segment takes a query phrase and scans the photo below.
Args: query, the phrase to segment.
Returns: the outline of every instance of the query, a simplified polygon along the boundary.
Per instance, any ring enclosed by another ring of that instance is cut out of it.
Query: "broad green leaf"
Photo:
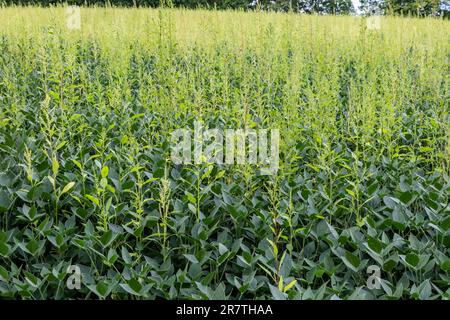
[[[109,167],[107,166],[103,166],[101,170],[101,177],[103,178],[107,178],[109,173]]]
[[[63,189],[61,193],[62,194],[63,194],[71,190],[75,184],[75,182],[69,182]]]

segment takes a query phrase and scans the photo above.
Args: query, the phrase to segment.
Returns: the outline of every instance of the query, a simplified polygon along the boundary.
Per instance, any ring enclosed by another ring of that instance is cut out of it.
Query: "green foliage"
[[[303,13],[332,14],[348,14],[356,11],[351,0],[259,0],[255,1],[247,0],[106,0],[5,0],[0,2],[9,5],[15,4],[28,5],[38,5],[45,6],[61,4],[79,5],[102,6],[148,7],[169,6],[188,8],[231,9],[248,9],[282,11],[291,11]],[[450,5],[448,0],[360,0],[360,5],[359,9],[365,14],[395,14],[428,16],[429,15],[436,15],[448,17],[450,12]]]
[[[439,11],[439,7],[441,2],[440,0],[387,0],[385,6],[387,10],[398,13],[417,15],[427,15],[432,14]]]
[[[450,123],[448,103],[448,71],[449,29],[448,20],[383,17],[380,30],[368,30],[364,18],[286,14],[148,9],[82,8],[82,30],[66,29],[65,8],[2,8],[0,12],[0,159],[0,296],[4,298],[47,299],[152,299],[156,298],[221,299],[449,299],[450,193]],[[194,121],[201,119],[209,128],[279,128],[281,133],[280,168],[275,176],[262,176],[255,165],[174,165],[170,160],[170,133],[177,128],[193,128]],[[80,290],[66,288],[69,266],[77,265],[82,273]],[[367,268],[373,264],[381,269],[381,287],[372,289],[367,288]]]
[[[111,0],[107,1],[103,0],[6,0],[5,3],[10,4],[24,4],[22,5],[30,4],[46,6],[59,4],[82,5],[105,5],[124,6],[147,7],[170,6],[190,8],[208,8],[227,9],[248,8],[249,2],[245,0]]]

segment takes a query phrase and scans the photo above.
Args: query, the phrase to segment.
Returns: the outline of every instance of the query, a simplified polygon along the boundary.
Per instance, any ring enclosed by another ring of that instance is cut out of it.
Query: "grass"
[[[147,298],[327,299],[331,298],[400,299],[449,299],[450,128],[448,82],[450,28],[448,20],[381,17],[381,29],[368,29],[365,18],[229,11],[154,9],[81,8],[81,30],[67,30],[65,8],[4,7],[0,14],[0,296],[12,298]],[[280,167],[275,176],[262,176],[255,165],[173,165],[170,160],[170,133],[179,128],[192,128],[197,119],[210,128],[280,129]],[[65,283],[70,265],[79,265],[83,274],[81,290],[67,290]],[[367,289],[367,266],[379,266],[383,280],[379,289]]]

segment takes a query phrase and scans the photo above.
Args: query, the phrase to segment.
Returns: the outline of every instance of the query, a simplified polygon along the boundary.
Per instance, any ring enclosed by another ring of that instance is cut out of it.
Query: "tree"
[[[387,0],[387,6],[391,12],[395,13],[399,13],[415,15],[432,15],[436,14],[439,10],[441,0]]]
[[[359,9],[364,15],[382,15],[385,13],[386,7],[386,2],[382,0],[360,0],[360,4]]]
[[[325,14],[347,14],[355,12],[351,0],[3,0],[7,4],[37,4],[45,6],[52,4],[65,3],[79,5],[103,5],[107,3],[119,6],[143,6],[156,7],[163,3],[170,3],[177,7],[181,7],[194,8],[198,7],[224,9],[254,9],[259,8],[265,10],[287,11],[291,10],[295,12]],[[365,15],[376,14],[404,14],[426,16],[432,15],[439,16],[450,17],[450,0],[360,0],[359,10]]]

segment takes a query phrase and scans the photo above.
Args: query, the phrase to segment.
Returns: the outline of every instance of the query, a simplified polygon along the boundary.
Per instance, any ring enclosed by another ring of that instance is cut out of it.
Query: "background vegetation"
[[[450,299],[449,281],[450,211],[450,129],[448,85],[449,24],[447,20],[382,17],[379,29],[367,29],[366,18],[269,13],[162,9],[81,8],[81,30],[67,30],[65,8],[0,8],[0,223],[0,295],[5,298],[155,298],[338,299],[358,298],[401,299]],[[275,176],[262,176],[254,165],[219,166],[214,164],[175,166],[170,161],[170,134],[174,129],[192,127],[195,120],[203,120],[210,128],[279,128],[281,132],[280,168]],[[78,265],[83,273],[81,290],[69,290],[66,286],[69,265]],[[380,289],[367,289],[367,266],[379,266],[382,280]]]

